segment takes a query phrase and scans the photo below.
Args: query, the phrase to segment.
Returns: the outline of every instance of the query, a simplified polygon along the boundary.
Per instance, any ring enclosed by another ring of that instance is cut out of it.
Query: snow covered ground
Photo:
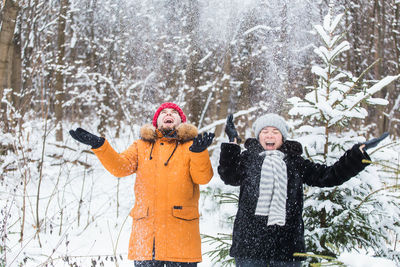
[[[131,219],[128,215],[134,203],[133,190],[134,176],[117,179],[105,171],[94,155],[87,151],[87,147],[76,142],[66,134],[65,142],[61,144],[54,141],[53,130],[47,137],[42,158],[43,136],[39,122],[32,123],[22,137],[24,149],[20,149],[17,154],[9,154],[2,166],[6,171],[2,173],[0,203],[3,218],[2,223],[2,247],[6,247],[3,259],[5,266],[28,266],[68,266],[75,263],[79,266],[133,266],[133,262],[126,259],[130,232]],[[202,194],[200,202],[201,219],[200,224],[201,233],[214,236],[220,233],[231,233],[231,225],[224,221],[229,215],[235,214],[235,204],[219,204],[214,195],[220,192],[232,192],[236,189],[225,186],[219,178],[217,173],[219,145],[213,147],[212,161],[215,175],[208,185],[201,186]],[[396,266],[393,262],[355,253],[342,254],[339,259],[348,265],[356,267],[363,266]],[[137,134],[136,127],[131,131],[123,132],[120,139],[110,139],[111,144],[120,152],[127,147]],[[206,252],[212,249],[212,245],[203,243],[203,261],[199,266],[221,266],[218,263],[214,265]],[[14,136],[0,136],[3,143],[16,141]],[[21,228],[24,232],[23,241],[19,243]],[[26,193],[24,193],[24,180],[26,184]],[[17,160],[26,164],[16,164]],[[36,231],[39,223],[40,231]],[[25,213],[21,210],[25,206]],[[39,187],[40,176],[42,180]]]

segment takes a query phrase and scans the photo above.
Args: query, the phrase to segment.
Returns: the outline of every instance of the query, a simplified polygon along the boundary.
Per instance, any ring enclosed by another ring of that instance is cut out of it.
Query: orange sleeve
[[[103,166],[113,175],[117,177],[122,177],[130,175],[136,172],[138,163],[138,158],[137,141],[134,142],[128,149],[121,153],[117,153],[111,146],[107,140],[105,140],[104,144],[100,147],[96,149],[91,149],[94,153],[99,159]]]
[[[197,184],[206,184],[210,181],[213,176],[213,172],[212,167],[210,160],[209,154],[207,148],[205,151],[198,153],[193,152],[189,152],[190,154],[190,172],[192,179],[193,182]]]

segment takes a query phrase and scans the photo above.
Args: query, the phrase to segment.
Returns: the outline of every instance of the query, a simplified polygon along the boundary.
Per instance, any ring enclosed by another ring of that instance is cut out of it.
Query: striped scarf
[[[259,188],[259,196],[255,213],[257,215],[268,216],[268,221],[267,225],[272,225],[276,224],[281,226],[285,225],[286,213],[287,183],[287,170],[285,162],[283,160],[285,154],[278,150],[269,150],[261,153],[260,155],[265,155],[261,171],[261,176]]]

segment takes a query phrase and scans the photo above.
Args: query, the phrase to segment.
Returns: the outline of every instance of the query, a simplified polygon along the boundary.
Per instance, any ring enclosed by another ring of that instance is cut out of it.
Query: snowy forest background
[[[220,143],[228,140],[223,131],[227,114],[233,113],[241,138],[252,136],[251,126],[256,117],[268,111],[283,114],[291,127],[290,138],[299,140],[305,148],[304,156],[314,161],[330,164],[355,143],[370,139],[388,131],[391,136],[370,152],[373,163],[367,170],[340,187],[323,189],[306,187],[304,215],[309,262],[354,266],[385,266],[398,266],[400,262],[400,211],[399,207],[400,145],[400,33],[400,0],[340,0],[334,1],[278,0],[135,0],[3,0],[0,4],[0,97],[1,101],[0,140],[0,236],[0,266],[133,266],[126,258],[131,219],[127,216],[134,203],[133,192],[134,176],[117,179],[108,174],[87,147],[76,142],[68,135],[68,130],[78,126],[106,137],[117,151],[122,151],[136,139],[141,125],[149,123],[156,109],[162,102],[171,101],[180,105],[192,123],[202,131],[215,131],[217,138],[209,149],[215,174],[210,184],[202,187],[200,228],[203,235],[203,266],[220,266],[233,264],[227,254],[237,198],[237,188],[226,187],[219,179],[217,171]]]

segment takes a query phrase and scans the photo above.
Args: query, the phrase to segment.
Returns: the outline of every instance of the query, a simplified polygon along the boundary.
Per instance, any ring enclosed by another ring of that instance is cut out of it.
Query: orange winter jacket
[[[199,213],[198,209],[199,191],[199,184],[205,184],[209,182],[213,175],[212,167],[207,150],[197,153],[189,151],[193,138],[197,135],[198,129],[191,124],[183,123],[178,126],[176,138],[166,138],[151,125],[146,125],[141,128],[140,139],[135,141],[127,150],[119,154],[110,145],[107,141],[99,148],[93,150],[105,168],[113,175],[121,177],[136,173],[136,179],[134,188],[135,198],[135,203],[130,215],[133,220],[129,246],[128,258],[132,260],[151,260],[154,246],[154,259],[162,261],[191,262],[198,262],[202,261],[201,252],[201,242],[199,228]]]

